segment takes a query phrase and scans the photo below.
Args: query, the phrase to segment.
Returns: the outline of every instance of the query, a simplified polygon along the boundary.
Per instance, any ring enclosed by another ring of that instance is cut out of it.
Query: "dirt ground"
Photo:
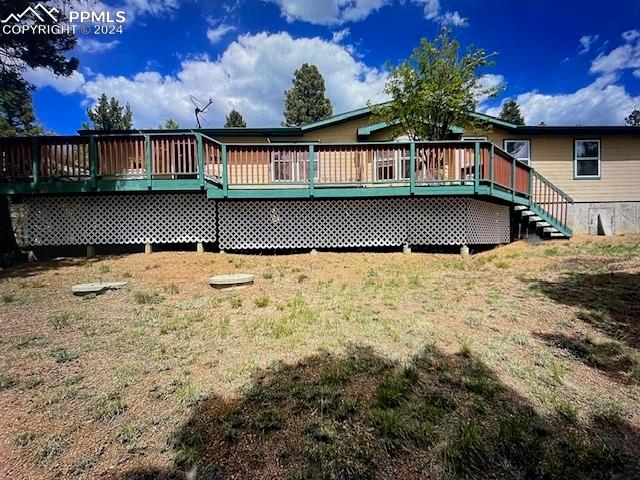
[[[0,271],[0,478],[545,478],[640,478],[640,236],[609,239],[588,237],[532,245],[520,242],[464,258],[454,254],[334,253],[283,255],[247,255],[183,252],[107,256],[96,259],[67,258]],[[212,274],[255,273],[255,285],[233,292],[210,289],[206,281]],[[69,293],[73,283],[104,281],[128,281],[126,289],[78,298]]]

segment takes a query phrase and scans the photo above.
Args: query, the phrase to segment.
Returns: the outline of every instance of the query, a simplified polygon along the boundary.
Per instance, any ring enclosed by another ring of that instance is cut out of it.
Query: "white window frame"
[[[375,181],[384,182],[405,181],[409,178],[406,174],[406,169],[410,160],[408,156],[402,156],[402,150],[394,149],[390,151],[385,149],[378,150],[374,150],[374,165]],[[380,168],[392,168],[392,178],[380,178]],[[386,153],[391,153],[393,157],[383,155]],[[382,162],[387,162],[387,165],[382,165]]]
[[[601,179],[601,143],[600,139],[574,139],[574,179]],[[578,158],[578,147],[577,149],[578,142],[593,142],[597,143],[598,147],[598,157],[582,157]],[[597,160],[597,175],[578,175],[578,160],[590,161]]]
[[[305,171],[307,167],[304,152],[298,151],[281,151],[275,150],[270,152],[269,162],[270,164],[270,174],[272,183],[299,183],[304,182],[308,172]],[[288,167],[289,179],[276,179],[276,163]],[[314,181],[318,181],[319,176],[318,168],[320,163],[317,154],[314,158]]]
[[[508,150],[507,143],[524,142],[528,144],[528,152],[529,156],[526,158],[522,158],[514,157],[518,160],[527,165],[531,165],[531,139],[503,139],[503,147],[504,151],[512,155]]]

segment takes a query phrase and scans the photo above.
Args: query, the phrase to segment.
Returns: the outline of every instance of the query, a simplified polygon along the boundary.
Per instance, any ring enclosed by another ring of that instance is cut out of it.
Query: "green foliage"
[[[235,127],[239,127],[243,128],[247,127],[246,122],[240,112],[239,113],[236,109],[232,109],[226,117],[226,119],[224,127],[226,128]]]
[[[179,123],[171,118],[168,118],[163,126],[161,123],[158,127],[160,129],[165,129],[169,130],[174,129],[179,129],[180,127]]]
[[[87,110],[87,116],[94,126],[91,128],[85,123],[82,128],[90,128],[94,130],[130,130],[132,127],[132,112],[128,103],[123,107],[119,104],[118,100],[113,97],[109,100],[104,92],[98,100],[97,104],[92,108]]]
[[[392,99],[387,103],[371,107],[375,116],[392,126],[395,135],[407,135],[413,140],[441,140],[449,138],[451,126],[465,127],[471,130],[476,128],[468,114],[476,109],[478,98],[482,96],[496,96],[498,87],[482,87],[478,71],[482,68],[493,65],[489,55],[483,50],[469,46],[462,55],[459,42],[450,37],[449,29],[443,29],[442,33],[433,41],[423,38],[411,57],[392,70],[384,90]]]
[[[625,118],[625,121],[628,126],[640,126],[640,110],[636,109],[634,109],[630,114],[629,116]]]
[[[64,54],[75,46],[76,38],[72,33],[61,34],[27,33],[18,35],[10,34],[0,35],[0,51],[2,55],[0,71],[0,136],[40,135],[44,131],[36,122],[31,99],[33,88],[23,77],[24,69],[29,68],[44,68],[57,75],[70,76],[77,68],[79,61],[75,58],[67,58]],[[4,19],[11,14],[23,12],[28,6],[35,7],[39,3],[34,0],[13,0],[0,3],[0,18]],[[56,21],[45,16],[38,24],[53,25]],[[65,0],[60,3],[69,3],[69,0]]]
[[[283,126],[298,126],[310,123],[324,119],[332,115],[332,106],[330,101],[325,95],[325,84],[323,76],[315,65],[306,63],[294,72],[293,85],[291,89],[285,91],[284,118]]]
[[[525,123],[524,118],[521,112],[518,104],[513,100],[509,100],[503,104],[500,114],[499,118],[506,121],[516,125],[524,125]]]

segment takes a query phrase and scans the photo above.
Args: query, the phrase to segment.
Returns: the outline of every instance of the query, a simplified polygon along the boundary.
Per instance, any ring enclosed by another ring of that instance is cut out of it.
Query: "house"
[[[393,138],[391,127],[374,119],[368,107],[299,127],[156,130],[116,132],[79,131],[77,136],[0,139],[0,192],[23,206],[25,220],[18,235],[25,245],[43,245],[206,242],[217,243],[221,249],[337,248],[344,247],[414,245],[465,245],[506,243],[530,231],[547,238],[566,238],[576,231],[612,230],[618,233],[638,231],[639,190],[633,186],[640,174],[640,131],[630,127],[523,127],[475,113],[486,127],[479,134],[452,128],[450,140],[439,142],[414,142]]]

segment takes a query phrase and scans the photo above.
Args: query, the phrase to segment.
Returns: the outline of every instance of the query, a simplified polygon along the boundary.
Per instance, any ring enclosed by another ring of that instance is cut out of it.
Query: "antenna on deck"
[[[204,113],[207,109],[212,103],[212,99],[210,97],[208,102],[204,107],[200,107],[198,104],[203,102],[198,101],[194,96],[190,95],[190,98],[195,107],[194,111],[198,128],[202,128],[199,115],[202,113]]]

